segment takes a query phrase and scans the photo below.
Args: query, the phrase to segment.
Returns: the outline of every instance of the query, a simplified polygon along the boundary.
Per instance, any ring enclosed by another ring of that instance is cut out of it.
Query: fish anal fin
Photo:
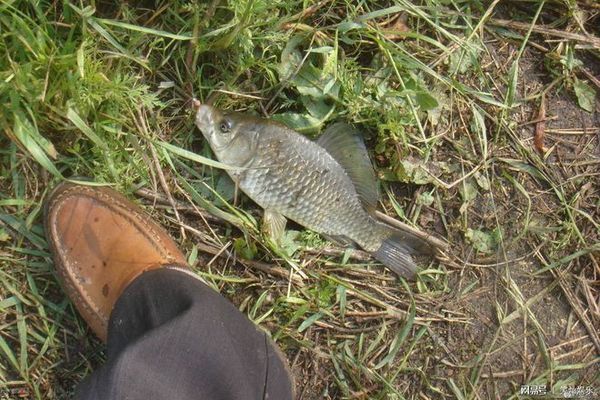
[[[286,217],[274,210],[265,209],[263,218],[262,231],[266,234],[272,239],[277,242],[282,238],[284,233],[287,221]]]
[[[366,148],[363,140],[357,129],[346,123],[338,122],[328,127],[316,142],[328,152],[344,169],[352,181],[361,200],[367,209],[375,209],[379,200],[379,194],[378,181]]]

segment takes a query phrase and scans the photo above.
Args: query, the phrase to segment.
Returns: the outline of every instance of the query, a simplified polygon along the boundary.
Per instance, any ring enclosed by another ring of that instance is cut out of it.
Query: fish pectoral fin
[[[367,149],[361,136],[357,129],[347,123],[339,122],[328,127],[316,142],[328,152],[344,169],[352,181],[361,200],[367,209],[375,209],[379,200],[379,193],[378,180],[368,154]]]
[[[286,217],[276,211],[265,209],[263,218],[262,231],[275,241],[279,241],[283,236],[285,229],[287,221]]]

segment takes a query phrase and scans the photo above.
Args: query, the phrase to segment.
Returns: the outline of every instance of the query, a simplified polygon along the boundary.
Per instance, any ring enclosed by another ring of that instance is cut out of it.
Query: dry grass
[[[600,111],[595,95],[600,88],[600,10],[594,1],[457,2],[453,1],[346,1],[245,0],[144,4],[31,2],[17,0],[0,3],[0,119],[3,135],[0,142],[0,398],[67,399],[78,381],[103,362],[103,349],[77,315],[56,280],[41,226],[41,205],[50,188],[63,179],[82,175],[125,192],[165,225],[185,251],[194,270],[275,338],[290,360],[301,399],[522,398],[520,385],[543,385],[556,396],[578,386],[600,392],[600,306],[598,280],[600,272]],[[450,242],[445,258],[420,261],[424,270],[414,284],[401,281],[359,251],[349,252],[293,225],[284,246],[275,246],[262,236],[257,222],[261,211],[244,196],[238,196],[194,128],[189,107],[192,96],[205,100],[210,94],[222,108],[243,110],[279,119],[312,137],[333,120],[351,121],[362,129],[383,183],[382,212]]]

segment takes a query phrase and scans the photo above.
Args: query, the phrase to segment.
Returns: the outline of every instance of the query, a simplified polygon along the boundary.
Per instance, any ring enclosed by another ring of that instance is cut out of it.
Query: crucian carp
[[[354,242],[399,275],[413,279],[417,268],[411,256],[416,253],[430,253],[430,247],[426,242],[412,233],[393,228],[377,220],[373,215],[378,199],[377,179],[364,144],[356,129],[344,122],[331,125],[316,142],[277,122],[236,112],[225,112],[211,106],[195,101],[196,114],[195,122],[219,161],[233,168],[226,170],[232,179],[245,194],[264,209],[264,227],[274,238],[283,233],[288,218],[316,232],[332,237]]]

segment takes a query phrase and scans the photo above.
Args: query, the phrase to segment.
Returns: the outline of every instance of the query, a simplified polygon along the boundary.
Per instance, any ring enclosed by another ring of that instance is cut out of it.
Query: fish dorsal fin
[[[344,169],[352,181],[360,198],[367,209],[374,209],[379,199],[378,181],[363,140],[358,131],[350,125],[342,122],[338,122],[328,127],[316,142],[328,152]]]

